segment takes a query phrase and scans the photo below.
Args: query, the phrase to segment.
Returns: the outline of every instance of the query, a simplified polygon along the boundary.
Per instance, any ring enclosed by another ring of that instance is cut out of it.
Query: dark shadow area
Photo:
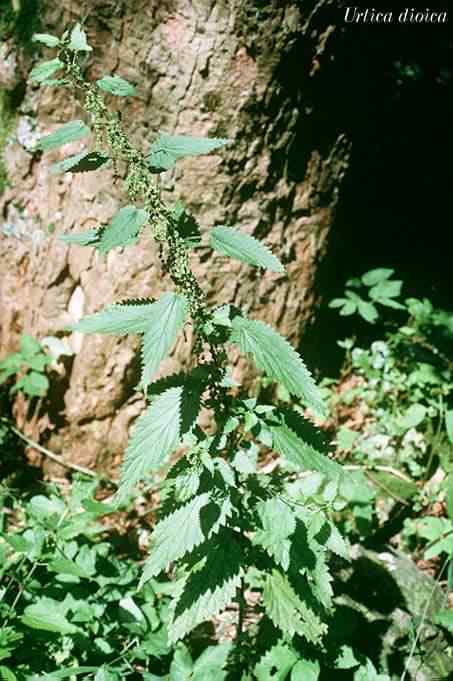
[[[369,621],[357,608],[341,605],[336,608],[330,624],[329,634],[326,642],[327,650],[338,651],[339,647],[345,643],[353,648],[358,659],[369,658],[377,664],[382,651],[382,640],[389,627],[389,623],[385,618]],[[336,670],[324,667],[321,674],[320,681],[334,681],[352,680],[353,670]]]
[[[404,281],[403,296],[429,297],[436,306],[452,309],[451,292],[453,280],[451,273],[452,236],[450,203],[452,176],[453,139],[451,122],[453,118],[453,35],[451,21],[446,23],[398,23],[396,17],[407,5],[398,1],[391,6],[395,18],[391,24],[344,23],[344,8],[332,9],[332,22],[341,29],[334,32],[308,98],[316,103],[317,113],[311,128],[302,120],[299,145],[295,140],[294,148],[302,147],[302,135],[313,135],[323,154],[323,133],[330,128],[323,123],[323,117],[334,117],[339,131],[344,133],[352,146],[351,160],[341,190],[336,219],[330,234],[327,253],[318,271],[316,288],[323,300],[313,326],[307,331],[303,344],[304,356],[325,373],[336,372],[343,353],[333,342],[351,332],[350,320],[340,318],[336,312],[327,308],[327,301],[343,293],[346,280],[376,267],[394,267],[396,276]],[[290,173],[300,180],[305,168],[304,158],[289,158]],[[376,330],[363,322],[356,327],[360,338]],[[435,2],[430,5],[431,10],[448,10],[446,3]]]
[[[0,389],[0,485],[7,483],[8,488],[16,492],[20,490],[27,493],[30,497],[42,490],[42,481],[43,477],[41,469],[32,465],[27,461],[24,442],[13,432],[12,428],[15,424],[11,409],[12,405],[7,385],[2,385]]]
[[[383,615],[388,615],[393,612],[396,607],[405,608],[405,601],[402,593],[395,580],[387,570],[375,562],[365,557],[361,557],[353,562],[354,570],[350,578],[342,584],[340,593],[348,596],[368,609]]]

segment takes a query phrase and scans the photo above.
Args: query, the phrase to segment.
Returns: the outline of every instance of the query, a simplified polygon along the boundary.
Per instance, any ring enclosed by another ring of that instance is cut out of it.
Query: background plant
[[[344,453],[353,452],[354,461],[367,466],[379,482],[404,499],[418,498],[417,504],[433,502],[441,490],[414,484],[427,482],[440,466],[444,477],[443,487],[449,485],[452,458],[453,374],[451,351],[453,336],[453,317],[444,311],[435,309],[429,299],[401,298],[401,281],[392,281],[393,269],[378,269],[367,273],[355,281],[371,285],[370,297],[378,301],[379,295],[371,293],[378,285],[389,283],[390,307],[398,311],[399,320],[385,319],[387,330],[381,338],[371,341],[368,347],[362,348],[351,338],[339,343],[347,352],[340,382],[324,382],[335,413],[342,414],[338,422],[337,445]],[[385,471],[385,466],[399,469],[399,477]],[[351,314],[356,313],[364,318],[357,301]]]
[[[11,394],[20,391],[24,393],[27,397],[42,397],[47,391],[49,387],[49,382],[46,372],[46,368],[52,363],[53,357],[46,353],[44,346],[32,336],[26,334],[22,334],[20,342],[20,348],[19,352],[8,355],[4,360],[0,361],[0,384],[6,383],[10,378],[15,377],[13,384],[10,389]]]

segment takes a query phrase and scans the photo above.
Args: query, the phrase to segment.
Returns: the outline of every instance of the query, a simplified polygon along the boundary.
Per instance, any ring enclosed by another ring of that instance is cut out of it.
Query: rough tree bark
[[[262,274],[244,265],[230,263],[201,249],[193,263],[212,303],[231,302],[246,308],[250,315],[271,322],[296,345],[316,303],[315,273],[324,251],[350,149],[332,114],[325,110],[326,97],[319,85],[320,73],[332,62],[331,37],[336,30],[330,18],[331,0],[315,2],[245,2],[241,0],[131,0],[127,2],[93,0],[85,6],[65,0],[61,3],[48,3],[42,17],[43,30],[59,34],[69,23],[86,16],[85,27],[94,50],[89,67],[90,78],[113,72],[137,84],[143,98],[121,101],[124,123],[137,144],[145,147],[159,129],[170,132],[227,137],[234,141],[223,153],[184,161],[163,181],[168,200],[183,199],[205,228],[218,224],[234,225],[262,239],[281,256],[289,275]],[[89,249],[65,245],[55,237],[64,232],[78,231],[105,223],[126,200],[109,172],[56,176],[49,173],[49,164],[81,149],[76,145],[43,157],[31,151],[34,138],[83,113],[68,92],[47,88],[38,89],[26,79],[35,57],[26,56],[10,42],[1,47],[0,88],[22,93],[12,132],[3,153],[9,183],[0,199],[4,223],[21,237],[0,235],[0,357],[16,349],[21,331],[40,337],[63,334],[68,322],[123,298],[158,295],[164,285],[151,242],[147,236],[123,253],[113,252],[101,260]],[[144,405],[134,390],[138,367],[136,339],[71,335],[70,341],[77,354],[54,379],[48,405],[52,424],[41,423],[42,440],[69,460],[86,465],[112,465],[125,447],[128,426]],[[182,338],[162,372],[169,373],[188,360],[190,339]]]

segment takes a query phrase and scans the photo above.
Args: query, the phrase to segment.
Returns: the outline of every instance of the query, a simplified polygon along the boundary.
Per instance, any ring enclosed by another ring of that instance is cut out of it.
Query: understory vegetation
[[[45,153],[92,135],[92,146],[53,165],[54,173],[99,172],[108,167],[123,181],[127,201],[107,226],[58,236],[72,248],[94,248],[100,256],[150,237],[157,243],[164,282],[172,286],[156,300],[124,300],[99,310],[56,337],[37,339],[23,333],[19,350],[0,361],[0,678],[9,681],[50,681],[54,679],[198,681],[209,679],[232,681],[380,681],[446,679],[453,673],[453,610],[447,594],[453,583],[453,316],[435,308],[429,300],[411,298],[390,268],[373,269],[347,282],[344,297],[331,301],[331,307],[351,319],[351,337],[339,341],[346,355],[340,376],[315,382],[300,356],[274,329],[230,304],[211,309],[191,269],[191,257],[201,243],[226,256],[278,274],[285,273],[281,261],[267,246],[232,226],[213,226],[206,235],[181,202],[169,207],[162,199],[156,176],[174,167],[180,158],[220,151],[230,140],[161,133],[144,152],[131,145],[117,113],[106,105],[113,97],[137,97],[136,86],[116,75],[90,82],[85,78],[84,58],[92,50],[79,24],[60,37],[37,33],[35,41],[57,51],[57,56],[34,67],[31,78],[42,86],[66,88],[86,111],[87,121],[70,121],[39,140],[38,149]],[[24,435],[11,417],[11,399],[21,392],[31,419],[45,404],[60,357],[70,353],[65,336],[73,332],[141,336],[142,371],[139,388],[149,403],[132,428],[119,479],[109,479],[67,463],[68,479],[57,481],[31,475],[24,453],[25,446],[58,460],[58,456]],[[191,328],[193,369],[155,380],[157,370],[185,329]],[[232,377],[232,353],[247,355],[261,375],[253,392]],[[365,323],[371,331],[363,342],[353,335]]]

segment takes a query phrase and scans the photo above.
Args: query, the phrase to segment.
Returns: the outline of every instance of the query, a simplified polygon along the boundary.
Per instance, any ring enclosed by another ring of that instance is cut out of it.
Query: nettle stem
[[[152,226],[154,240],[163,247],[158,249],[163,271],[169,274],[178,292],[186,297],[196,332],[195,355],[202,356],[206,342],[211,356],[217,368],[216,384],[223,375],[226,358],[226,353],[213,345],[204,329],[205,325],[212,319],[212,313],[207,305],[206,296],[192,270],[188,249],[182,237],[177,233],[174,214],[161,198],[161,191],[143,153],[132,145],[125,134],[118,114],[109,110],[97,88],[85,79],[76,54],[66,48],[61,48],[59,57],[64,64],[66,76],[75,89],[83,90],[84,96],[84,108],[91,114],[98,150],[102,151],[106,146],[115,168],[118,161],[126,162],[128,166],[124,184],[125,190],[131,201],[143,200],[143,205],[149,216],[149,222]]]

